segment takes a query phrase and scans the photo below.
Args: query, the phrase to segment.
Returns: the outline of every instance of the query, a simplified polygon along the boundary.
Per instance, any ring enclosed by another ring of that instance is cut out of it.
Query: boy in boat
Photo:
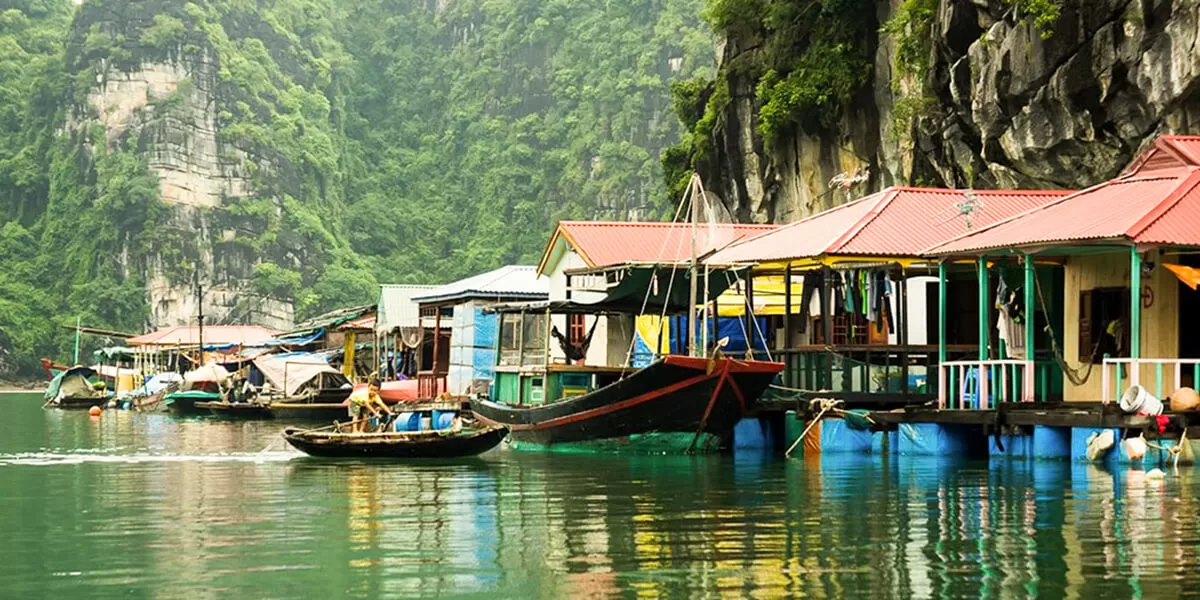
[[[364,432],[366,419],[363,413],[370,412],[372,416],[378,417],[382,414],[389,414],[390,410],[379,396],[380,384],[378,379],[371,379],[367,386],[354,391],[349,398],[349,413],[353,421],[353,432],[358,433]]]

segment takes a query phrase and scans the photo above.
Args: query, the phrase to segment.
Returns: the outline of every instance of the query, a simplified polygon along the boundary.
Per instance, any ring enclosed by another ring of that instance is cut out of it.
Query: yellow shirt
[[[370,392],[369,388],[364,387],[356,390],[349,396],[349,401],[352,405],[356,405],[364,407],[369,406],[377,395]]]

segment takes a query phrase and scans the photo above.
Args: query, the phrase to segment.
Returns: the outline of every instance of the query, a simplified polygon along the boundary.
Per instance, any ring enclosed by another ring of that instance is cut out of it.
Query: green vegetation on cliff
[[[702,78],[673,85],[676,112],[688,130],[681,143],[662,155],[668,188],[678,192],[693,168],[713,158],[712,135],[731,99],[730,81],[746,82],[753,95],[757,132],[768,145],[776,144],[800,128],[830,123],[867,81],[871,71],[871,49],[874,5],[866,0],[707,0],[703,15],[716,32],[730,43],[721,72],[711,79]]]
[[[455,0],[435,3],[412,0],[85,0],[0,0],[0,261],[0,373],[33,371],[37,355],[65,353],[70,335],[57,326],[79,315],[91,326],[140,331],[151,314],[147,286],[152,277],[185,286],[196,263],[213,262],[216,277],[242,278],[251,292],[292,302],[301,318],[335,307],[373,301],[377,282],[441,282],[512,262],[533,262],[556,219],[654,217],[670,209],[658,156],[681,135],[671,108],[670,82],[710,76],[712,40],[699,18],[702,0],[634,0],[604,3],[520,0]],[[215,161],[222,177],[243,180],[245,193],[224,197],[216,210],[163,204],[156,164],[195,159],[196,97],[213,99],[204,109],[216,127]],[[170,65],[188,73],[168,95],[148,98],[128,126],[115,126],[111,107],[98,111],[94,94],[149,65]]]

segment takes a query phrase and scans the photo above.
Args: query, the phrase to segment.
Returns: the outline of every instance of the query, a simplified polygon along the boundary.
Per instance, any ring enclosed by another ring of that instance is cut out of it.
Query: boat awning
[[[254,365],[262,372],[264,376],[275,388],[283,390],[286,396],[294,396],[300,388],[322,374],[328,374],[344,378],[343,374],[331,367],[325,359],[318,355],[309,353],[294,353],[285,355],[266,355],[254,359]]]
[[[571,290],[574,299],[500,305],[493,308],[496,312],[550,312],[558,314],[627,314],[660,313],[676,314],[688,311],[690,299],[691,272],[686,266],[674,265],[631,265],[580,270],[569,273],[574,277],[592,276],[595,285]],[[739,267],[730,269],[711,269],[706,296],[702,274],[697,282],[698,292],[697,302],[701,304],[719,296],[738,281],[746,269]]]

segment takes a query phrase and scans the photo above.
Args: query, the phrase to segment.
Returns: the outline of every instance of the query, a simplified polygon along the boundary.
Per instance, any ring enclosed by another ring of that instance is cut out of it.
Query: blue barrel
[[[434,410],[432,413],[432,428],[435,430],[440,430],[449,429],[453,427],[454,420],[457,415],[457,411],[442,411]]]
[[[408,431],[420,431],[420,417],[419,413],[411,412],[401,412],[396,415],[394,422],[395,431],[401,432]]]

